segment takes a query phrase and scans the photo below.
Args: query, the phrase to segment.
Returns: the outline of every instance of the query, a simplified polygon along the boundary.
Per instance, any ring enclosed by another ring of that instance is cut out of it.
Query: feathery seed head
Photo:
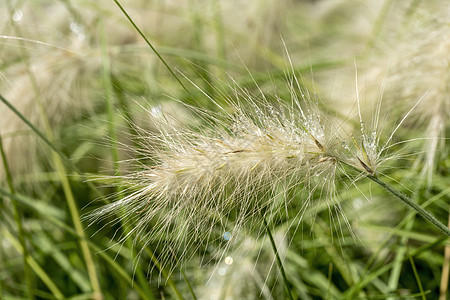
[[[435,14],[428,15],[423,19],[428,20],[427,25],[423,25],[418,29],[413,27],[406,37],[401,38],[397,37],[391,41],[392,49],[383,53],[383,57],[374,56],[374,65],[370,70],[367,88],[369,93],[379,89],[378,85],[372,85],[384,78],[384,97],[388,103],[396,103],[391,106],[387,105],[383,108],[396,111],[393,116],[404,115],[403,107],[416,107],[411,113],[407,121],[409,127],[422,131],[425,143],[423,154],[419,156],[416,165],[421,166],[424,177],[431,185],[432,175],[435,168],[439,149],[443,147],[445,137],[445,131],[450,125],[448,121],[450,117],[450,61],[448,57],[450,50],[450,27],[448,21],[448,12],[444,11],[444,20],[439,20]],[[388,77],[386,70],[379,66],[390,65]],[[379,64],[385,57],[389,57],[389,63]]]
[[[317,191],[324,195],[331,213],[342,214],[335,188],[335,175],[341,162],[351,165],[365,173],[375,174],[377,160],[376,136],[363,136],[361,145],[355,142],[353,147],[339,136],[330,124],[324,124],[326,117],[321,115],[315,104],[304,97],[292,99],[293,105],[288,107],[279,100],[273,104],[266,101],[246,97],[239,102],[228,100],[232,113],[223,108],[220,114],[193,109],[201,119],[206,120],[207,125],[196,128],[184,127],[174,124],[169,116],[150,117],[158,129],[158,133],[141,131],[140,146],[135,150],[146,158],[150,154],[154,165],[141,164],[141,171],[123,176],[124,184],[128,189],[127,196],[118,201],[94,211],[89,217],[93,221],[123,212],[122,217],[133,221],[134,227],[122,240],[133,234],[142,244],[156,243],[173,249],[204,248],[217,236],[229,231],[231,240],[235,239],[243,225],[265,217],[276,218],[283,207],[288,207],[293,199],[289,194],[306,188],[309,195],[302,205],[297,217],[302,218]],[[186,258],[189,250],[183,250],[182,258]],[[162,258],[163,262],[168,263],[168,258]],[[283,204],[275,200],[281,197]],[[344,215],[344,222],[349,226]],[[230,247],[227,241],[225,248]]]

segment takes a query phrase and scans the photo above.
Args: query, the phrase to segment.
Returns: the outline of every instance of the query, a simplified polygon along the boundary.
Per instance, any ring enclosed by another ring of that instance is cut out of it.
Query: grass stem
[[[168,273],[167,272],[161,265],[159,261],[152,251],[147,247],[145,247],[145,250],[154,264],[158,269],[167,281],[167,283],[172,290],[178,300],[184,300],[184,298],[181,293],[178,289]]]
[[[145,41],[147,44],[157,56],[160,61],[161,61],[171,74],[177,81],[184,90],[189,94],[190,94],[189,90],[188,90],[171,68],[148,39],[147,38],[136,24],[129,15],[120,3],[119,1],[115,0],[114,1],[119,8],[129,21],[139,34]]]
[[[280,257],[272,234],[267,222],[265,218],[263,217],[262,216],[263,223],[266,231],[269,237],[270,242],[275,255],[276,256],[277,264],[280,270],[283,280],[284,285],[289,298],[289,299],[293,300],[294,299],[291,293],[290,286],[290,284],[288,280]]]
[[[119,176],[120,174],[118,143],[116,132],[114,113],[115,105],[114,107],[113,86],[111,75],[111,65],[108,53],[107,45],[106,34],[103,22],[100,22],[100,30],[102,50],[102,78],[104,89],[104,95],[107,108],[108,126],[108,132],[111,142],[111,153],[114,166],[114,175]],[[153,300],[154,296],[150,288],[149,283],[146,278],[146,277],[141,268],[136,267],[136,274],[138,282],[142,286],[142,290],[149,298]],[[136,254],[133,248],[132,240],[128,239],[126,241],[126,246],[130,249],[131,255],[133,262],[136,258]],[[130,233],[126,224],[120,224],[127,236]],[[119,199],[123,199],[123,194],[119,187],[117,195]],[[124,219],[123,214],[119,216],[123,221]]]
[[[12,204],[14,213],[14,218],[17,225],[18,231],[18,235],[20,244],[23,250],[23,259],[24,275],[28,290],[28,299],[34,299],[33,284],[32,277],[30,271],[28,261],[29,254],[25,239],[25,232],[23,228],[22,218],[22,214],[15,200],[11,199]],[[11,174],[5,152],[3,146],[1,135],[0,136],[0,148],[1,156],[5,170],[6,178],[8,186],[12,195],[16,194]]]
[[[416,203],[411,199],[394,188],[374,175],[366,174],[366,177],[370,179],[375,182],[386,190],[390,192],[407,205],[414,209],[420,215],[439,229],[445,234],[450,237],[450,229],[438,220],[429,212]]]
[[[405,204],[413,209],[426,220],[428,221],[440,230],[450,238],[450,230],[447,226],[442,223],[437,219],[429,212],[416,203],[411,199],[391,186],[387,183],[383,181],[379,178],[377,176],[366,173],[365,172],[365,176],[373,181],[395,196]],[[347,163],[340,161],[342,164],[347,166],[355,170],[360,171],[355,167]]]
[[[447,296],[449,285],[450,265],[450,245],[447,244],[445,247],[444,254],[444,262],[442,266],[442,271],[440,285],[440,293],[439,300],[443,300],[447,299],[446,294]],[[449,229],[450,227],[450,215],[449,213],[448,224]]]
[[[409,255],[409,259],[413,272],[415,278],[422,298],[422,300],[426,300],[425,292],[423,289],[422,283],[421,282],[420,277],[417,271],[413,258],[410,256]]]
[[[54,150],[52,153],[53,163],[59,175],[65,196],[75,229],[79,235],[84,236],[84,233],[75,201],[75,198],[70,185],[64,165],[60,157],[65,157],[63,153],[53,145],[53,133],[41,96],[40,88],[35,75],[30,66],[29,56],[24,47],[21,49],[27,73],[37,102],[39,114],[45,130],[45,135],[43,134],[35,127],[18,111],[7,101],[4,97],[0,96],[1,100],[17,115],[42,139]],[[80,240],[80,245],[83,257],[84,257],[89,277],[94,294],[93,299],[102,299],[102,295],[98,278],[96,272],[94,262],[87,244],[84,240]],[[17,33],[22,36],[20,30],[17,26],[13,25]]]
[[[27,263],[30,267],[41,280],[50,291],[56,299],[66,299],[62,293],[51,278],[39,264],[34,258],[29,255],[26,257]],[[23,255],[24,250],[21,246],[20,242],[16,240],[12,233],[11,233],[4,227],[2,231],[4,236],[6,236],[16,250]]]

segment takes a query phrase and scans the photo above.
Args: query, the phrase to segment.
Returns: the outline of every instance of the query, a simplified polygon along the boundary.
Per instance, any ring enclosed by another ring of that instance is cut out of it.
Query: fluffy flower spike
[[[222,108],[219,114],[191,108],[207,125],[190,127],[178,124],[170,115],[149,111],[149,117],[158,130],[154,133],[140,129],[139,146],[134,150],[145,159],[149,159],[154,163],[140,163],[141,170],[122,177],[123,184],[127,189],[125,198],[94,211],[89,217],[93,220],[120,215],[133,223],[133,228],[128,235],[122,237],[122,241],[132,235],[145,245],[155,242],[171,249],[182,249],[181,258],[187,258],[189,249],[206,247],[217,235],[226,240],[235,239],[243,225],[264,217],[276,217],[280,211],[288,207],[293,199],[292,192],[297,193],[306,187],[309,195],[304,201],[296,219],[300,221],[311,202],[315,191],[320,191],[326,201],[332,215],[340,214],[346,225],[350,226],[337,200],[334,180],[340,162],[351,165],[365,173],[375,174],[376,143],[364,135],[362,145],[355,142],[356,147],[350,147],[355,140],[351,134],[351,142],[340,137],[339,130],[326,122],[327,116],[322,114],[316,104],[295,80],[290,81],[291,105],[287,106],[280,98],[272,104],[264,99],[258,100],[247,91],[239,87],[235,91],[235,99],[227,98],[228,109]]]

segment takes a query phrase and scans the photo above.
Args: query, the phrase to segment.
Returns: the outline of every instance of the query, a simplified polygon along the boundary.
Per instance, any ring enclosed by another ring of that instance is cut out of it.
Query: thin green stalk
[[[167,283],[174,293],[177,299],[182,300],[184,300],[184,298],[178,289],[168,273],[167,272],[161,265],[159,261],[151,250],[147,247],[145,247],[145,250],[149,256],[152,261],[167,281]]]
[[[33,132],[53,150],[64,162],[66,166],[67,166],[81,177],[86,183],[89,188],[93,191],[105,202],[107,202],[104,196],[95,186],[92,182],[88,181],[87,177],[79,170],[77,166],[74,165],[70,159],[49,140],[39,129],[26,119],[24,115],[20,112],[5,98],[0,94],[0,100],[24,122]]]
[[[26,245],[25,237],[25,233],[23,228],[22,219],[22,214],[15,200],[11,199],[12,204],[14,213],[14,218],[17,225],[19,236],[19,241],[21,246],[23,250],[23,261],[25,281],[27,285],[29,299],[34,299],[34,294],[33,290],[32,279],[30,271],[30,267],[27,260],[29,255],[28,249]],[[3,146],[2,139],[0,135],[0,148],[1,156],[3,163],[6,175],[7,183],[9,187],[11,194],[15,195],[16,194],[11,175],[8,163],[5,152]]]
[[[392,269],[388,282],[388,290],[389,292],[397,290],[399,282],[401,271],[403,264],[403,259],[407,252],[407,248],[408,238],[407,236],[403,236],[400,240],[400,245],[404,245],[397,251],[396,256],[394,260],[394,266]],[[414,218],[411,218],[405,225],[405,230],[410,232],[414,225]],[[423,185],[423,180],[421,180],[416,189],[416,194],[420,193],[420,190]],[[394,297],[386,299],[389,300],[394,300]],[[417,198],[419,197],[414,197]]]
[[[418,273],[414,262],[412,257],[409,254],[408,257],[415,277],[415,278],[418,285],[419,290],[422,297],[422,300],[426,300],[425,293],[423,289],[423,287]]]
[[[189,94],[191,93],[188,90],[184,85],[179,78],[173,71],[167,63],[152,44],[146,37],[140,29],[135,23],[119,2],[119,1],[115,0],[114,1],[119,8],[129,21],[142,38],[144,39],[147,44],[157,56],[165,66],[171,74],[177,81],[184,90]]]
[[[59,174],[65,196],[76,231],[81,235],[85,234],[79,217],[78,208],[77,208],[64,165],[62,162],[60,153],[56,147],[52,146],[53,151],[52,154],[53,162],[58,173]],[[39,86],[35,76],[30,67],[29,56],[26,52],[27,47],[22,47],[22,53],[27,72],[32,88],[34,92],[40,115],[45,131],[45,136],[41,134],[49,144],[53,141],[53,134],[51,126],[41,98],[41,94]],[[94,299],[101,299],[102,295],[98,278],[96,272],[94,263],[89,249],[85,241],[80,240],[80,245],[83,256],[85,260],[89,278],[90,279],[94,294]],[[2,97],[2,101],[18,115],[18,111]],[[20,30],[17,26],[13,26],[19,36],[22,36]],[[32,125],[24,116],[22,119],[28,126]]]
[[[405,195],[395,189],[374,175],[366,174],[366,177],[370,179],[378,184],[386,190],[390,192],[407,205],[414,209],[420,215],[439,229],[445,234],[450,237],[450,229],[438,220],[429,212],[416,203],[411,199]]]
[[[352,298],[354,294],[355,294],[364,287],[367,282],[367,278],[371,276],[371,273],[369,273],[369,270],[380,253],[384,249],[385,249],[388,242],[398,232],[401,227],[405,226],[417,213],[414,209],[409,215],[402,219],[398,225],[387,235],[384,242],[380,244],[377,250],[371,256],[368,260],[360,276],[360,281],[355,284],[351,289],[349,293],[349,298]],[[423,207],[425,208],[432,204],[438,199],[450,193],[450,188],[447,189],[436,195],[432,197],[423,203]],[[447,239],[447,236],[442,236],[438,241],[439,244]],[[386,270],[390,270],[385,265],[380,268],[383,270],[380,274]],[[403,256],[402,262],[407,261]],[[397,262],[395,261],[391,263],[393,265]],[[450,228],[450,222],[449,225]]]
[[[394,264],[391,272],[389,278],[387,286],[389,292],[393,292],[397,290],[401,273],[404,258],[406,254],[408,239],[408,237],[403,236],[400,240],[401,247],[397,250],[395,258],[393,262]],[[413,218],[406,223],[405,228],[406,231],[410,231],[415,223]],[[394,300],[396,297],[391,297],[386,300]]]
[[[375,182],[389,192],[395,196],[404,203],[409,206],[413,209],[420,215],[440,230],[450,238],[450,229],[445,225],[438,220],[429,212],[416,203],[411,199],[388,184],[377,177],[377,176],[366,173],[365,172],[365,176]],[[340,160],[342,164],[360,172],[360,170],[353,166]]]
[[[197,300],[197,298],[193,289],[181,265],[182,264],[179,264],[178,260],[174,252],[173,252],[171,248],[170,251],[171,254],[173,259],[175,260],[176,264],[180,266],[180,271],[186,284],[187,285],[191,295],[192,296],[194,300]]]
[[[101,23],[102,49],[103,81],[107,111],[109,130],[109,135],[111,139],[111,150],[114,166],[115,175],[119,176],[120,174],[119,156],[117,144],[117,139],[114,116],[114,106],[112,94],[113,94],[113,86],[111,76],[111,70],[110,61],[107,50],[106,34],[104,28],[104,24]],[[149,298],[154,299],[152,294],[148,287],[149,285],[144,274],[140,268],[136,268],[136,273],[138,281]],[[135,257],[135,252],[133,249],[132,241],[129,239],[126,240],[127,247],[129,247],[131,252],[131,261],[134,261]],[[129,231],[125,225],[121,225],[122,228],[126,235],[128,235]],[[119,188],[118,198],[122,198],[122,194]],[[124,216],[119,216],[122,221]]]
[[[450,245],[447,244],[445,247],[444,254],[444,262],[442,266],[441,278],[440,285],[440,293],[439,300],[445,300],[449,287],[449,279],[450,271],[449,273],[450,267]],[[450,215],[449,213],[448,224],[449,229],[450,227]]]
[[[8,162],[6,156],[6,154],[3,147],[3,142],[1,134],[0,137],[0,151],[2,160],[5,170],[6,177],[7,183],[11,193],[14,194],[15,194],[15,189],[13,184],[12,177],[10,171]]]
[[[184,280],[187,285],[191,295],[192,296],[194,300],[197,300],[197,298],[193,289],[185,273],[181,267],[180,266],[180,270],[182,274]]]
[[[53,153],[53,160],[61,181],[63,189],[73,224],[78,235],[84,238],[85,236],[84,230],[80,220],[80,217],[73,192],[68,179],[66,173],[64,166],[59,156],[55,153]],[[90,251],[88,245],[84,239],[80,239],[79,242],[82,253],[84,258],[88,273],[89,279],[90,279],[94,294],[94,299],[102,299],[102,294],[95,266],[94,260]]]
[[[331,292],[330,294],[332,279],[333,264],[331,263],[329,263],[328,278],[328,282],[327,295],[327,299],[330,299]]]
[[[107,47],[106,34],[104,29],[104,25],[105,24],[101,23],[102,49],[102,63],[103,69],[102,71],[103,81],[105,100],[107,107],[107,111],[109,130],[109,135],[111,139],[112,143],[111,151],[114,163],[114,169],[117,174],[119,171],[119,156],[117,148],[117,139],[114,118],[114,105],[112,95],[113,91],[112,88],[111,71],[109,55],[108,56]]]
[[[26,258],[27,263],[30,267],[35,273],[42,281],[47,287],[56,299],[65,299],[64,295],[61,292],[51,278],[47,274],[40,266],[38,262],[28,255]],[[14,248],[23,255],[24,248],[22,248],[20,242],[16,240],[14,236],[3,226],[3,233],[8,239],[11,243]]]
[[[125,282],[135,289],[142,299],[151,300],[148,296],[139,285],[133,284],[133,280],[128,274],[126,270],[106,253],[103,248],[100,247],[90,241],[84,236],[80,236],[73,228],[49,214],[42,213],[37,207],[32,205],[30,199],[25,200],[23,195],[13,195],[0,187],[0,195],[2,195],[9,198],[14,199],[23,205],[25,205],[30,208],[34,211],[38,213],[51,223],[73,236],[78,240],[84,240],[94,252],[96,252],[99,256],[105,260],[108,265],[110,265]],[[37,273],[38,277],[42,280],[41,275],[45,278],[46,272],[42,270],[44,274]],[[33,271],[34,269],[34,265],[32,265]],[[47,281],[43,280],[45,284]]]
[[[280,257],[272,234],[267,223],[266,219],[262,216],[263,223],[266,231],[269,237],[270,242],[275,255],[276,256],[277,264],[280,270],[283,280],[284,285],[289,298],[289,299],[293,300],[294,299],[291,293],[290,286],[290,284],[288,280]]]

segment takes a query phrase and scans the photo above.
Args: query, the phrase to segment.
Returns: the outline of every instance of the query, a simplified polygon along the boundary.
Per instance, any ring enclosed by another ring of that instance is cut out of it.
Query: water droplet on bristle
[[[70,29],[75,36],[76,36],[79,41],[84,40],[85,36],[84,30],[84,26],[73,21],[71,21],[70,25]]]
[[[226,257],[224,261],[225,261],[225,264],[230,265],[233,263],[233,258],[229,256],[227,257]]]
[[[231,239],[231,233],[230,232],[226,232],[223,234],[223,238],[228,241],[229,240]]]
[[[22,20],[23,16],[23,12],[20,10],[18,10],[14,12],[12,16],[12,20],[15,22],[20,22]]]

